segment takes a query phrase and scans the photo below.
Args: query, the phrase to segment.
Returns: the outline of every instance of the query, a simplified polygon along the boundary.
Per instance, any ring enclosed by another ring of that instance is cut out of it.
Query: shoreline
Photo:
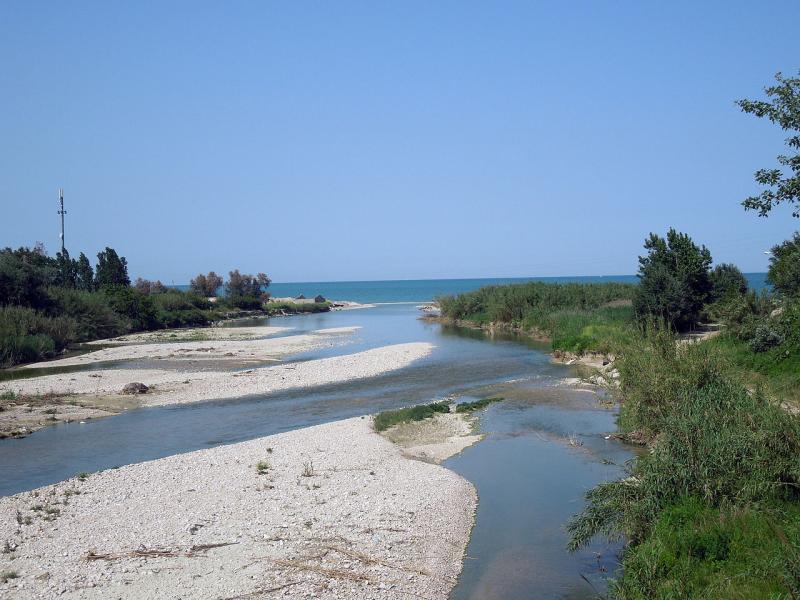
[[[0,403],[0,437],[25,437],[44,427],[64,421],[81,421],[112,416],[128,409],[231,399],[351,381],[377,376],[403,368],[429,355],[435,347],[428,343],[407,343],[380,347],[356,353],[299,362],[292,362],[237,371],[200,370],[196,362],[183,359],[190,370],[176,370],[145,368],[91,370],[41,376],[4,382],[0,390],[13,397]],[[130,395],[122,394],[123,388],[130,383],[143,383],[147,388],[147,393]],[[353,328],[338,328],[320,331],[336,334],[350,332]],[[275,340],[291,340],[292,336]]]
[[[399,594],[445,599],[456,583],[475,517],[477,495],[473,485],[454,472],[434,464],[406,457],[403,449],[374,431],[369,418],[357,417],[239,443],[121,467],[0,499],[0,534],[8,551],[0,554],[0,571],[18,575],[0,584],[0,589],[20,597],[69,598],[185,598],[189,588],[193,597],[239,598],[281,588],[288,597],[349,598],[396,598]]]

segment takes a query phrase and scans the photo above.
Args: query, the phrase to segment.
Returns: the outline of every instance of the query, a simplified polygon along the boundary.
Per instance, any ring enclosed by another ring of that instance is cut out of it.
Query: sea
[[[362,303],[415,302],[426,302],[435,300],[438,296],[453,295],[473,291],[485,286],[491,286],[526,283],[532,281],[555,283],[606,283],[610,282],[637,283],[639,278],[635,275],[609,275],[605,276],[576,276],[542,277],[452,279],[386,280],[322,282],[274,282],[269,286],[269,291],[273,297],[295,297],[302,295],[308,298],[312,298],[319,294],[330,300],[344,300]],[[766,273],[745,273],[749,286],[759,292],[769,286],[766,282]],[[175,285],[179,289],[188,289],[189,285]]]

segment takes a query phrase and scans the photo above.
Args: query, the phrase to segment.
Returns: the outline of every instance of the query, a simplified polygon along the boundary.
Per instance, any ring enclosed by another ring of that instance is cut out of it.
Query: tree
[[[190,281],[190,287],[192,291],[204,297],[215,297],[217,294],[217,290],[222,286],[223,282],[222,277],[218,276],[214,271],[210,271],[207,275],[200,274]]]
[[[76,288],[85,291],[92,291],[94,288],[94,275],[93,270],[89,261],[85,254],[81,252],[75,266],[76,270]]]
[[[125,257],[119,257],[116,251],[112,248],[106,247],[106,249],[97,255],[98,261],[96,268],[95,281],[96,288],[101,288],[113,286],[130,286],[130,281],[127,270],[127,262]]]
[[[138,277],[137,278],[132,286],[143,295],[159,294],[164,293],[168,290],[166,287],[160,280],[152,281]]]
[[[39,247],[32,249],[25,247],[21,247],[16,250],[6,248],[0,251],[0,304],[16,305],[34,308],[47,308],[51,302],[46,290],[48,286],[53,285],[57,277],[57,271],[55,267],[55,261],[47,256]]]
[[[747,280],[739,268],[733,264],[723,263],[715,267],[710,274],[710,278],[712,287],[711,296],[711,301],[716,301],[737,296],[743,295],[747,292],[748,286]]]
[[[772,248],[772,254],[768,271],[767,280],[779,293],[789,296],[800,296],[800,232],[796,232],[792,238]]]
[[[56,279],[54,283],[59,287],[63,287],[72,289],[76,287],[77,273],[77,261],[72,260],[67,250],[66,249],[56,254]]]
[[[790,136],[785,140],[794,155],[778,155],[779,168],[761,169],[755,173],[755,179],[758,184],[769,187],[757,196],[751,196],[742,202],[746,210],[758,210],[759,216],[766,217],[775,206],[783,203],[792,206],[792,217],[800,217],[800,152],[800,86],[800,78],[784,78],[780,72],[774,76],[778,84],[764,88],[769,101],[744,99],[736,102],[743,111],[761,118],[765,117],[785,131],[790,132]]]
[[[271,282],[270,278],[264,273],[260,273],[255,276],[247,274],[241,274],[238,269],[229,272],[229,279],[225,286],[226,299],[231,305],[243,308],[257,308],[269,296],[264,292]]]
[[[664,321],[679,331],[689,330],[699,322],[700,312],[710,297],[712,286],[709,270],[712,259],[710,252],[704,246],[698,247],[687,234],[680,233],[671,228],[664,239],[652,232],[644,245],[649,255],[639,258],[639,274],[640,283],[633,300],[634,312],[639,320],[654,318]]]

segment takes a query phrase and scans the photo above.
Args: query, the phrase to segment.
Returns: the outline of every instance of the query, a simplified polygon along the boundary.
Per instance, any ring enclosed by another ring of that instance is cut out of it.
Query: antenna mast
[[[59,197],[60,209],[58,212],[61,218],[61,231],[60,235],[61,243],[61,248],[62,256],[65,252],[65,237],[64,228],[65,220],[64,218],[67,212],[64,208],[64,199],[63,188],[59,188]]]

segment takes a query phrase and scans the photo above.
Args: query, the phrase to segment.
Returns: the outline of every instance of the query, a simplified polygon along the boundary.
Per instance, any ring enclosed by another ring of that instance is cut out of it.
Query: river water
[[[615,429],[615,412],[601,406],[595,394],[559,386],[560,379],[575,375],[570,367],[552,364],[546,347],[528,339],[422,322],[414,304],[383,304],[375,308],[270,319],[269,324],[294,328],[291,334],[331,327],[359,326],[358,332],[333,345],[290,357],[290,360],[310,360],[404,342],[430,342],[436,347],[428,357],[408,367],[371,379],[230,400],[132,410],[108,419],[49,427],[23,439],[0,440],[0,495],[11,494],[59,481],[74,475],[245,440],[320,423],[446,397],[476,398],[500,394],[507,400],[490,406],[480,417],[486,439],[445,463],[476,485],[480,499],[477,521],[454,598],[584,598],[605,587],[605,579],[615,568],[617,547],[600,543],[572,555],[565,551],[564,522],[582,507],[584,492],[599,482],[619,476],[619,465],[631,456],[628,449],[605,436]]]

